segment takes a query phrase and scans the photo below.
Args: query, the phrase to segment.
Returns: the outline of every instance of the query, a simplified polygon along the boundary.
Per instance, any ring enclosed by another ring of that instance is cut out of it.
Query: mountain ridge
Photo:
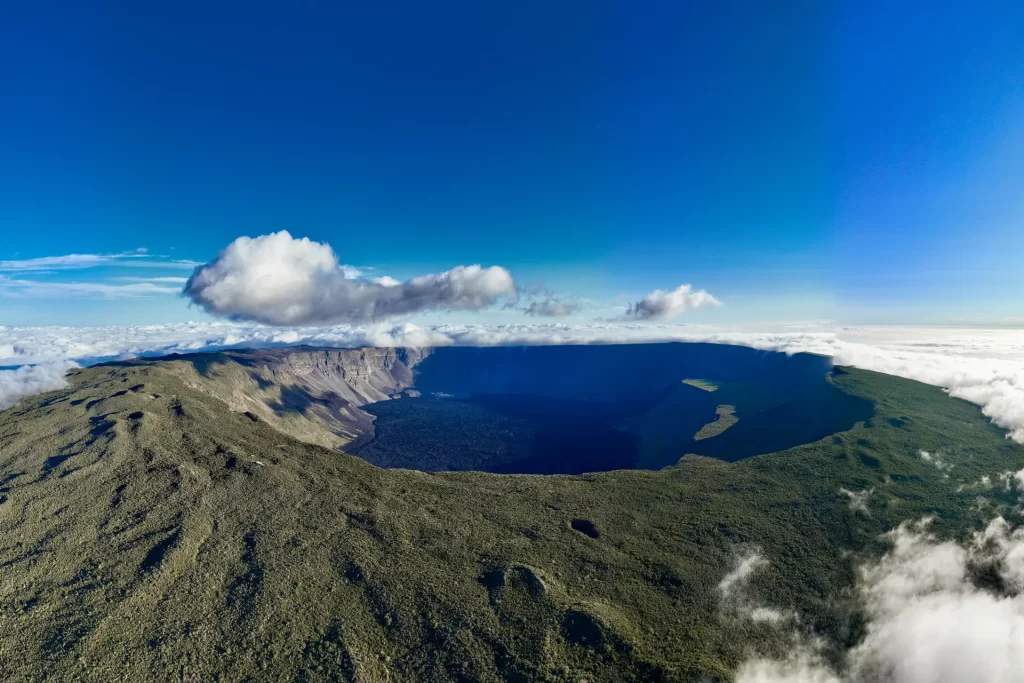
[[[1024,451],[971,404],[950,398],[938,388],[852,368],[832,378],[838,389],[874,402],[878,414],[826,439],[735,463],[691,455],[663,471],[621,470],[577,476],[538,476],[380,469],[348,454],[291,437],[260,416],[233,409],[211,387],[230,399],[234,380],[255,383],[244,365],[211,363],[205,391],[191,359],[127,361],[71,371],[65,389],[27,398],[0,417],[0,677],[11,680],[111,680],[555,682],[729,680],[749,653],[785,655],[790,636],[771,624],[747,621],[726,611],[717,587],[744,549],[757,546],[769,563],[752,587],[768,606],[798,614],[801,627],[822,640],[830,657],[859,637],[857,604],[851,598],[858,559],[885,551],[879,536],[905,520],[935,515],[935,533],[955,535],[977,526],[990,512],[975,509],[976,491],[956,489],[989,473],[1024,467]],[[953,471],[940,470],[918,456],[918,449],[943,452]],[[870,489],[863,513],[840,492]]]

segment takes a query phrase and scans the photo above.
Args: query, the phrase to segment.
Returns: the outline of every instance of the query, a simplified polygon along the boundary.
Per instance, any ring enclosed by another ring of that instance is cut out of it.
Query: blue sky
[[[534,284],[589,303],[575,318],[593,320],[652,291],[692,283],[726,304],[687,312],[679,323],[832,319],[852,323],[1024,323],[1022,259],[1024,255],[1024,9],[1018,3],[786,3],[581,3],[389,3],[387,8],[348,7],[378,3],[170,3],[47,4],[5,8],[0,36],[0,262],[85,253],[109,256],[90,268],[27,268],[9,263],[0,280],[0,324],[147,324],[209,317],[173,293],[195,262],[207,262],[237,237],[283,230],[332,245],[341,262],[401,279],[472,263],[506,266],[522,287]],[[436,318],[524,322],[522,312],[507,310]]]

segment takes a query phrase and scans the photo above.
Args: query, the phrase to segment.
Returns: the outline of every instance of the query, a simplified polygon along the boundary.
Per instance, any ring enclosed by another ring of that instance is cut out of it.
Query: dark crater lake
[[[353,453],[379,466],[426,470],[474,470],[508,474],[570,474],[635,468],[641,437],[612,427],[603,417],[604,406],[591,407],[572,400],[522,395],[486,395],[467,398],[409,397],[370,404],[362,408],[376,417],[374,438]]]
[[[507,474],[575,474],[623,469],[658,469],[676,464],[685,454],[698,454],[731,461],[779,451],[827,438],[875,415],[873,402],[840,390],[830,379],[840,371],[826,358],[801,354],[792,356],[737,347],[695,344],[606,347],[453,348],[439,350],[417,367],[416,387],[424,394],[367,404],[362,409],[375,417],[373,437],[349,451],[379,466],[435,471],[473,470]]]

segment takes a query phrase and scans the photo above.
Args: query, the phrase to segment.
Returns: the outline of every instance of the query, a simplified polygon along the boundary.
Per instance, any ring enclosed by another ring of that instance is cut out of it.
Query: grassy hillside
[[[743,551],[756,545],[770,562],[754,585],[765,604],[798,611],[803,626],[838,644],[858,638],[859,621],[848,597],[857,557],[881,551],[877,535],[906,519],[936,514],[940,533],[958,534],[991,515],[975,506],[982,476],[1024,467],[1024,449],[1010,442],[973,406],[929,386],[853,369],[833,378],[837,389],[875,402],[875,417],[835,436],[801,447],[735,462],[689,455],[671,469],[547,477],[384,470],[324,447],[303,443],[187,384],[179,361],[125,363],[75,371],[66,390],[32,398],[0,414],[0,678],[13,680],[426,681],[724,681],[752,649],[770,653],[785,644],[772,626],[734,620],[724,613],[715,587]],[[869,491],[866,512],[853,509],[841,490]],[[921,450],[941,453],[948,470],[918,456]]]

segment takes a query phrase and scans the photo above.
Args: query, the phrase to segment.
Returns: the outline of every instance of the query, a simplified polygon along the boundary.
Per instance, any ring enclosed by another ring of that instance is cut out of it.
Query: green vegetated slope
[[[777,653],[786,645],[773,626],[740,621],[723,612],[715,587],[741,553],[756,545],[770,562],[753,586],[764,605],[798,610],[801,624],[836,646],[857,640],[860,624],[849,597],[858,558],[883,550],[877,536],[903,520],[937,514],[939,532],[956,534],[992,515],[975,504],[980,476],[1024,467],[1024,449],[1008,441],[973,405],[947,397],[940,389],[854,369],[833,378],[837,390],[875,401],[875,416],[840,434],[798,448],[735,462],[688,456],[672,469],[548,477],[385,470],[327,448],[303,443],[185,383],[178,361],[101,366],[73,372],[68,389],[31,398],[0,415],[0,680],[362,681],[668,681],[729,680],[737,664],[751,652]],[[871,490],[867,513],[853,511],[841,490]],[[918,450],[939,451],[953,468],[945,472],[918,457]]]

